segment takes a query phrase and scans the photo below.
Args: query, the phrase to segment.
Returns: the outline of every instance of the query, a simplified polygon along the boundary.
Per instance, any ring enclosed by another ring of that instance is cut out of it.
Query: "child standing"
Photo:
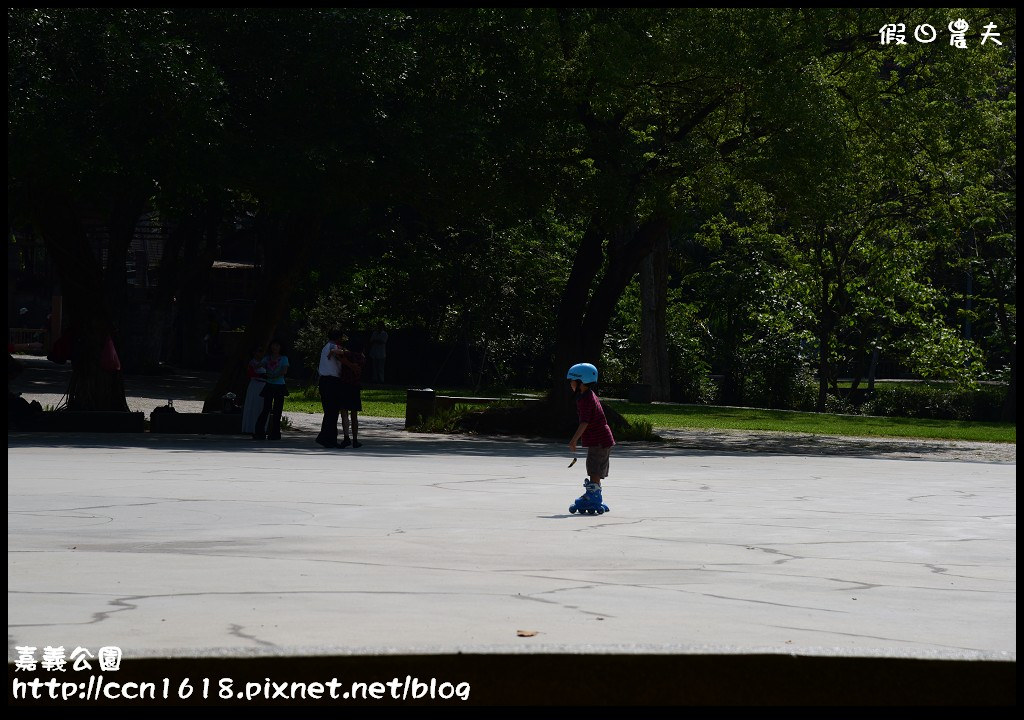
[[[608,476],[610,453],[615,441],[599,399],[593,389],[599,376],[596,367],[588,363],[580,363],[571,367],[566,375],[576,399],[580,423],[569,444],[571,451],[575,453],[578,441],[588,448],[586,468],[588,477],[584,483],[586,491],[569,509],[570,513],[601,514],[609,509],[603,502],[601,480]]]
[[[353,339],[345,350],[339,356],[340,368],[339,401],[343,430],[343,439],[338,445],[341,449],[350,446],[355,449],[361,448],[362,444],[358,439],[358,412],[362,411],[361,394],[361,379],[366,360],[361,351],[363,347],[358,339]],[[350,420],[351,418],[351,442],[349,436]]]

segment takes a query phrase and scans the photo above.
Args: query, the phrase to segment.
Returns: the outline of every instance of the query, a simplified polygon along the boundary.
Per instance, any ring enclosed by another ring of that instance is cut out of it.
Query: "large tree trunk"
[[[285,312],[288,300],[303,271],[308,268],[311,251],[320,229],[319,219],[316,215],[293,212],[280,216],[267,218],[262,234],[264,256],[262,286],[257,295],[252,320],[247,327],[244,340],[228,353],[220,378],[206,398],[203,412],[215,412],[221,409],[223,396],[230,391],[238,395],[244,392],[246,381],[246,363],[254,346],[266,347],[273,336]]]
[[[653,218],[642,224],[638,230],[623,226],[614,233],[606,234],[595,225],[586,232],[577,251],[569,280],[563,293],[556,321],[557,337],[555,346],[552,389],[549,398],[557,426],[567,427],[575,423],[575,407],[566,388],[565,373],[572,364],[583,362],[599,365],[603,341],[619,298],[638,270],[643,258],[649,255],[657,238],[667,233],[667,223],[660,218]],[[592,293],[588,294],[596,278],[598,282]],[[603,265],[604,273],[597,279]],[[607,253],[607,263],[602,256]]]
[[[140,358],[128,336],[132,323],[129,316],[136,310],[129,304],[127,277],[127,259],[139,217],[145,205],[144,198],[124,198],[113,203],[113,207],[107,217],[108,242],[107,249],[107,264],[103,271],[104,297],[111,314],[110,319],[122,364],[129,368],[138,367]]]
[[[119,325],[126,310],[127,291],[127,258],[138,220],[144,207],[144,200],[129,198],[114,203],[106,221],[108,233],[107,262],[103,277],[105,298],[112,315],[112,321]]]
[[[202,338],[205,331],[202,298],[209,281],[213,263],[217,256],[219,245],[219,228],[222,216],[219,203],[210,203],[197,212],[183,216],[176,222],[167,239],[158,272],[158,287],[157,316],[167,317],[170,323],[165,358],[172,363],[180,363],[187,367],[201,367],[205,360],[205,350]]]
[[[72,410],[105,411],[128,411],[121,372],[102,368],[101,356],[113,330],[104,292],[103,273],[87,239],[78,214],[70,201],[56,197],[36,208],[34,223],[43,238],[60,280],[64,312],[73,343],[71,355],[72,369],[67,406]]]
[[[584,235],[576,252],[570,274],[559,304],[555,326],[556,336],[553,374],[555,395],[564,385],[565,372],[571,365],[588,360],[582,357],[582,328],[592,284],[601,267],[602,257],[603,234],[592,225]],[[599,358],[593,357],[589,362],[596,362]]]
[[[641,320],[641,354],[642,382],[651,386],[653,401],[669,401],[671,392],[666,313],[668,286],[668,238],[667,233],[656,241],[653,252],[644,259],[640,267],[642,313]]]

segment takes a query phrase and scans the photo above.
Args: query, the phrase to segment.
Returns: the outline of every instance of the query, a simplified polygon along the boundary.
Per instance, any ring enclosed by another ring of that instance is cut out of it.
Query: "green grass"
[[[375,417],[405,418],[406,389],[386,389],[362,388],[361,395],[363,407],[362,414]],[[286,398],[284,407],[284,411],[318,414],[323,412],[317,387],[313,386],[292,391]],[[491,392],[483,391],[476,394],[467,389],[439,388],[436,394],[443,395],[489,397],[508,397]],[[514,390],[515,393],[529,393],[533,391]]]
[[[363,409],[362,414],[375,417],[382,417],[401,418],[405,417],[406,393],[404,389],[368,389],[364,388],[361,393]],[[317,387],[295,390],[285,399],[284,410],[292,412],[302,412],[320,415],[323,411]]]
[[[899,437],[1010,443],[1016,443],[1016,423],[955,421],[911,418],[868,417],[693,405],[637,404],[618,402],[608,402],[629,420],[642,420],[650,423],[655,429],[682,429],[689,428],[759,430],[854,436]],[[368,416],[400,418],[405,416],[405,389],[370,389],[364,388],[362,392],[363,414]],[[316,387],[294,391],[285,399],[285,411],[319,414],[322,410]],[[438,394],[470,395],[465,389],[439,389]]]
[[[1011,443],[1016,443],[1016,423],[982,422],[822,414],[740,408],[686,405],[638,404],[611,402],[609,404],[630,420],[634,418],[648,420],[655,428],[674,429],[690,428],[759,430],[854,436],[901,437]]]

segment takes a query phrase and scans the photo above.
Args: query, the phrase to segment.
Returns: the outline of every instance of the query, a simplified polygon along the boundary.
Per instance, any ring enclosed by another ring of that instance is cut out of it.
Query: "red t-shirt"
[[[579,421],[588,425],[583,434],[581,440],[583,446],[588,447],[596,446],[603,447],[611,447],[616,444],[602,407],[597,395],[591,390],[587,390],[577,398],[577,405]]]
[[[346,360],[356,366],[355,368],[349,366],[341,362],[340,373],[340,378],[343,384],[359,385],[361,380],[361,373],[366,360],[362,353],[351,351],[345,351],[344,356]]]

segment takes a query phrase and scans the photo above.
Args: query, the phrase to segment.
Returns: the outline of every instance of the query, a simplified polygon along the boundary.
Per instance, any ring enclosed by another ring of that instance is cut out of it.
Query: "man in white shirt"
[[[344,351],[341,344],[348,338],[338,329],[332,329],[328,334],[329,339],[321,352],[318,372],[320,377],[319,388],[324,413],[321,430],[316,439],[317,443],[324,447],[333,449],[339,447],[337,440],[337,425],[341,401],[340,357]]]

